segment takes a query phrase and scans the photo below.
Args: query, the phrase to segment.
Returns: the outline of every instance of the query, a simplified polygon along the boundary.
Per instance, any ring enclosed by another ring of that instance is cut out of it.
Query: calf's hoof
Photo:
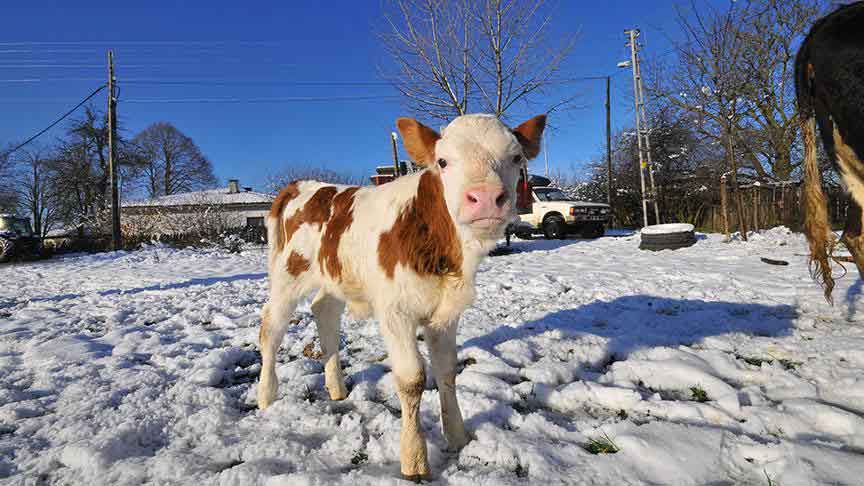
[[[428,463],[422,461],[414,464],[403,464],[401,468],[401,474],[404,479],[416,482],[426,479],[430,479],[431,475],[430,474]]]
[[[431,479],[430,474],[420,475],[407,475],[403,473],[402,477],[404,480],[413,482],[419,484],[423,482],[423,481],[427,481]]]

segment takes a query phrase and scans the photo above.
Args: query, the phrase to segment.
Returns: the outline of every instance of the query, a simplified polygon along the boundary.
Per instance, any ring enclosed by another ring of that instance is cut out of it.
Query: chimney
[[[239,193],[239,180],[237,179],[229,179],[228,183],[228,193],[230,194],[234,194]]]
[[[244,187],[244,192],[252,192],[252,187]]]

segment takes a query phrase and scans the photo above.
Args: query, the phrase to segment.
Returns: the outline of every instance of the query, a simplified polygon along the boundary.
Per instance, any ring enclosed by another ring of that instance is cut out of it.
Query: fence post
[[[754,185],[752,198],[753,202],[753,230],[754,232],[759,230],[759,206],[760,200],[759,187]]]
[[[728,200],[726,184],[726,175],[724,174],[720,179],[720,187],[721,205],[722,219],[723,231],[726,237],[727,242],[731,241],[731,237],[729,232],[728,219]]]

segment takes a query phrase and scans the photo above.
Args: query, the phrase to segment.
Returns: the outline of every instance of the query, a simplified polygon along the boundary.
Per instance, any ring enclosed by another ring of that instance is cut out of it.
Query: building
[[[373,185],[378,186],[394,180],[395,164],[391,164],[389,165],[384,165],[376,167],[376,174],[369,177]],[[416,171],[417,169],[413,162],[406,160],[402,160],[400,163],[400,176]]]
[[[175,194],[137,201],[126,201],[121,204],[124,222],[137,222],[147,227],[160,226],[152,229],[158,232],[172,233],[188,231],[190,226],[218,226],[224,228],[234,228],[252,226],[263,226],[273,200],[273,195],[253,191],[248,187],[241,188],[238,179],[230,179],[227,187],[200,191]]]

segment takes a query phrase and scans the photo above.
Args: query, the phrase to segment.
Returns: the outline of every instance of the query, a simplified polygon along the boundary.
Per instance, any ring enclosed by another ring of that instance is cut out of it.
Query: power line
[[[7,154],[7,155],[11,154],[28,144],[55,126],[83,105],[106,87],[106,85],[102,85],[95,90],[74,107],[68,111],[48,126],[25,141],[12,149]]]
[[[393,96],[343,96],[321,97],[291,97],[259,98],[170,98],[163,99],[155,98],[124,99],[124,103],[135,103],[139,104],[152,103],[181,104],[197,103],[208,104],[228,103],[232,104],[243,103],[248,103],[252,104],[261,103],[281,103],[304,102],[358,101],[366,101],[397,100],[403,98],[394,94]]]
[[[259,41],[243,41],[221,40],[210,41],[180,40],[163,40],[149,41],[145,40],[129,41],[119,41],[114,40],[110,41],[22,41],[0,42],[0,46],[6,47],[27,46],[102,46],[106,44],[116,45],[139,46],[176,46],[180,45],[195,46],[247,46],[252,47],[281,45],[293,41],[287,40]]]

